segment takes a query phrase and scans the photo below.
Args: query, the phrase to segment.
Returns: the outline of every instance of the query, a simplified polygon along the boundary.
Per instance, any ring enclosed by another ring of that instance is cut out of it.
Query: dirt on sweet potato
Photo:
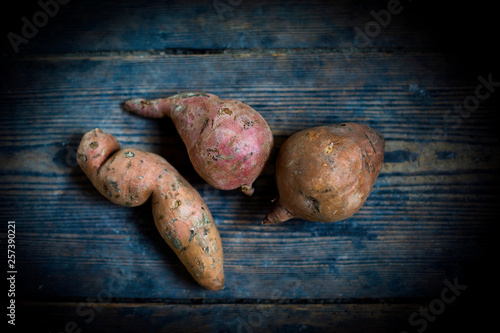
[[[145,117],[154,118],[170,117],[173,122],[187,149],[191,161],[195,170],[206,182],[218,189],[229,190],[240,188],[245,194],[250,195],[254,192],[253,183],[261,173],[268,160],[274,141],[271,130],[262,116],[250,106],[240,101],[233,99],[221,99],[212,94],[201,92],[189,92],[155,100],[133,99],[125,102],[125,110]]]
[[[356,213],[365,202],[377,178],[382,165],[385,147],[385,141],[381,133],[365,125],[354,123],[342,123],[333,125],[310,128],[296,133],[286,140],[278,153],[276,165],[276,179],[279,195],[277,202],[264,219],[262,224],[275,224],[294,218],[300,218],[311,221],[328,222],[334,222],[344,220]]]
[[[84,172],[101,194],[114,203],[130,207],[140,206],[151,198],[154,220],[157,228],[165,242],[170,246],[193,277],[202,286],[211,290],[218,290],[224,288],[223,253],[222,244],[217,227],[207,206],[197,191],[180,175],[178,171],[163,158],[158,155],[134,149],[122,149],[114,136],[103,132],[99,129],[94,129],[83,136],[77,152],[78,163]]]

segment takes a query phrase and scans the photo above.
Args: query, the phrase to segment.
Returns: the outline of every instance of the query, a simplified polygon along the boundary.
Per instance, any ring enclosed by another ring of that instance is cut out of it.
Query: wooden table
[[[62,1],[31,4],[9,13],[1,62],[0,168],[3,269],[8,278],[6,302],[15,302],[15,329],[31,324],[41,332],[447,332],[470,323],[483,332],[497,312],[485,302],[498,300],[494,256],[499,177],[498,136],[500,73],[495,66],[495,11],[491,5],[472,4],[441,8],[419,1],[261,1],[239,0],[189,1]],[[198,286],[155,229],[149,204],[134,209],[115,205],[99,194],[76,163],[75,152],[83,133],[98,127],[115,135],[123,146],[151,151],[167,158],[202,195],[217,222],[225,252],[226,289],[214,293]],[[379,130],[387,140],[385,164],[363,209],[347,220],[329,225],[296,219],[272,227],[259,224],[277,195],[274,179],[274,156],[285,139],[303,128],[346,121],[365,123]],[[188,91],[205,91],[226,98],[237,98],[256,108],[268,122],[276,139],[271,163],[258,179],[254,196],[211,188],[192,169],[183,144],[170,121],[145,119],[124,112],[120,104],[133,97],[157,98]]]

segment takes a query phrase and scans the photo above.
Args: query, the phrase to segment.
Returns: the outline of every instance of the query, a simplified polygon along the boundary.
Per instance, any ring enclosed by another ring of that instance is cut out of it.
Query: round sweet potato
[[[365,202],[377,178],[383,162],[385,141],[381,133],[367,126],[356,123],[342,123],[333,125],[316,127],[304,130],[293,135],[285,141],[278,154],[276,165],[276,179],[279,197],[275,205],[263,220],[263,224],[275,224],[294,218],[300,218],[311,221],[326,222],[334,222],[344,220],[356,213]]]
[[[261,173],[269,157],[274,142],[272,132],[264,119],[258,112],[248,105],[235,99],[221,99],[212,94],[200,92],[190,92],[154,100],[134,99],[125,102],[125,109],[131,112],[145,117],[154,118],[170,117],[173,122],[188,151],[189,157],[195,170],[207,183],[219,189],[228,190],[240,188],[244,194],[250,195],[254,192],[253,183]]]

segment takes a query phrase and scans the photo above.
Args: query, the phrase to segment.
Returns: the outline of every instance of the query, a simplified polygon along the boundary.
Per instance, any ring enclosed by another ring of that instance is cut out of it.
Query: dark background
[[[479,75],[499,83],[496,10],[487,1],[441,5],[423,1],[400,1],[404,9],[364,45],[356,44],[356,27],[362,28],[374,19],[369,12],[386,9],[388,1],[70,1],[15,53],[6,37],[9,32],[21,34],[23,15],[30,20],[41,9],[37,1],[17,2],[2,11],[0,154],[2,246],[6,255],[6,221],[16,220],[16,329],[33,324],[39,331],[138,332],[146,331],[215,332],[418,332],[453,332],[470,324],[477,332],[495,324],[496,278],[495,264],[498,196],[498,135],[499,87],[469,115],[453,107],[475,93]],[[387,140],[385,163],[373,191],[362,209],[348,220],[329,225],[296,219],[277,226],[259,225],[276,195],[272,162],[256,183],[256,193],[249,198],[236,191],[214,191],[194,171],[170,120],[154,121],[125,114],[119,104],[132,97],[158,98],[185,91],[204,91],[245,101],[262,114],[272,128],[276,143],[272,161],[284,140],[298,130],[328,123],[357,120],[381,131]],[[201,192],[218,225],[224,245],[226,288],[218,293],[204,290],[195,283],[155,230],[149,205],[132,209],[114,205],[99,195],[76,164],[74,153],[83,133],[98,126],[115,135],[124,146],[131,146],[164,155]],[[468,287],[440,313],[412,326],[408,317],[426,307],[438,305],[447,280]]]

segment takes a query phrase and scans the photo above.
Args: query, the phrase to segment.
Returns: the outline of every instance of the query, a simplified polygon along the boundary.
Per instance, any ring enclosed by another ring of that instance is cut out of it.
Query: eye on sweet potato
[[[170,97],[152,100],[138,99],[129,100],[125,104],[125,110],[146,117],[155,118],[170,117],[173,122],[187,149],[191,161],[195,170],[206,182],[218,189],[229,190],[240,188],[245,194],[250,195],[254,192],[253,183],[261,173],[269,157],[274,142],[272,132],[263,117],[249,105],[234,99],[220,99],[212,94],[200,92],[178,94]]]
[[[264,219],[262,224],[275,224],[294,218],[300,218],[311,221],[326,222],[334,222],[344,220],[351,216],[359,210],[365,202],[377,178],[383,162],[385,141],[381,133],[367,126],[356,123],[342,123],[333,125],[310,128],[296,133],[286,140],[278,153],[276,165],[276,179],[279,195],[277,202]]]
[[[141,205],[151,198],[154,219],[156,226],[162,237],[177,255],[193,277],[202,286],[211,290],[218,290],[223,288],[224,284],[223,261],[223,251],[221,241],[217,227],[207,206],[197,191],[163,158],[157,155],[135,149],[126,149],[120,150],[120,145],[114,136],[103,132],[99,129],[94,129],[83,136],[77,152],[77,161],[84,172],[101,194],[116,204],[132,207]]]

